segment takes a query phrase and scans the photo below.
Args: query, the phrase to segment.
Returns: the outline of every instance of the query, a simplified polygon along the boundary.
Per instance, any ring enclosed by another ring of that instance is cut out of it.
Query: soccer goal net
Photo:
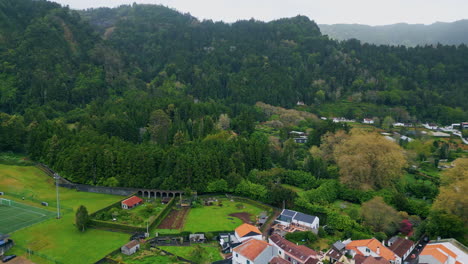
[[[9,206],[11,206],[11,200],[3,198],[0,198],[0,205]]]

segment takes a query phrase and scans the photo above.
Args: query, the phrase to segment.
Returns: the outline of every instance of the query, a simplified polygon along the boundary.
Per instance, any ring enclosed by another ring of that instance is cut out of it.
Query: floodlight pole
[[[60,219],[60,212],[59,195],[58,181],[60,177],[55,172],[54,177],[55,181],[56,179],[56,190],[57,206],[57,219]]]

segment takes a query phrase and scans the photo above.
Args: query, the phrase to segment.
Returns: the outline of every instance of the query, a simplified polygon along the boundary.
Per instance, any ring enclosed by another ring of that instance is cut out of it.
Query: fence
[[[48,203],[48,207],[57,207],[57,205],[56,201],[46,200],[41,200],[33,197],[33,195],[28,195],[28,193],[21,193],[5,192],[6,197],[7,196],[10,196],[15,198],[23,200],[23,198],[26,200],[35,202],[42,206],[41,203],[45,201],[46,202]],[[60,209],[62,213],[69,213],[73,212],[73,209],[72,208],[60,205]]]
[[[29,256],[34,255],[32,256],[37,256],[43,259],[48,261],[49,263],[60,264],[64,264],[64,263],[57,260],[51,257],[36,251],[30,249],[22,246],[16,245],[15,244],[15,248],[17,248],[26,252],[28,255]]]

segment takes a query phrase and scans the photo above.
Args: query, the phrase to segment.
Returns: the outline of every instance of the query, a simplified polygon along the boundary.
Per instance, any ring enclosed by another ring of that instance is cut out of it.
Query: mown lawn
[[[18,246],[13,248],[9,253],[24,256],[28,255],[19,247],[28,248],[48,256],[62,263],[94,263],[129,240],[129,234],[116,233],[91,229],[83,233],[79,232],[74,225],[74,212],[69,212],[60,219],[52,219],[12,233],[11,237]],[[11,192],[25,196],[25,201],[29,204],[34,204],[27,199],[32,198],[54,203],[56,197],[53,179],[35,167],[29,166],[13,166],[0,164],[0,191]],[[123,198],[118,196],[81,192],[64,188],[60,188],[61,205],[75,209],[81,205],[85,205],[90,213],[115,202]],[[33,261],[37,263],[50,263],[42,258],[33,257]]]
[[[193,251],[195,247],[193,246],[161,246],[160,249],[164,250],[173,254],[179,256],[188,260],[194,261],[192,251]],[[210,263],[216,261],[224,259],[220,256],[220,252],[217,246],[215,245],[201,245],[206,254],[204,254],[205,258],[204,259],[208,260]]]
[[[234,230],[237,227],[242,224],[241,220],[235,217],[230,216],[228,214],[245,212],[251,214],[251,220],[255,223],[255,217],[259,215],[264,210],[247,203],[232,201],[221,198],[223,206],[214,205],[212,206],[205,206],[198,208],[191,208],[182,231],[199,232],[228,231]],[[242,204],[245,208],[237,208],[236,204]]]

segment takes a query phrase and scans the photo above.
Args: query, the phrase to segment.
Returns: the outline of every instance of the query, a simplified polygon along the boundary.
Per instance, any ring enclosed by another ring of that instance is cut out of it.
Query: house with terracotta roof
[[[235,236],[239,242],[242,242],[248,239],[254,238],[252,239],[262,240],[262,234],[260,230],[256,227],[252,225],[244,223],[235,229]]]
[[[282,258],[277,256],[278,257],[274,257],[269,263],[270,264],[290,264],[290,262]]]
[[[390,250],[400,257],[402,261],[406,259],[411,253],[413,250],[415,246],[414,242],[410,240],[400,237],[395,236],[390,239],[387,244],[388,244]]]
[[[232,260],[232,264],[268,264],[272,259],[278,255],[278,253],[275,247],[265,241],[251,238],[242,244],[238,246],[233,249]]]
[[[143,200],[140,198],[136,196],[132,196],[132,197],[126,199],[121,202],[121,205],[123,209],[130,209],[135,207],[143,203]]]
[[[374,238],[371,239],[357,240],[352,241],[345,246],[346,250],[349,255],[353,256],[353,259],[356,255],[360,255],[366,257],[371,256],[375,258],[382,257],[387,261],[394,264],[402,264],[402,259],[392,251],[383,245],[381,242]]]
[[[468,249],[463,245],[454,239],[447,239],[427,244],[421,252],[419,256],[419,263],[423,264],[463,264],[468,263]]]
[[[303,245],[297,245],[289,241],[277,234],[273,234],[269,239],[269,243],[277,249],[279,257],[280,257],[286,260],[290,263],[297,264],[314,264],[321,263],[321,256],[315,251]]]
[[[354,258],[354,264],[388,264],[389,262],[385,259],[382,257],[364,256],[360,255],[356,255]]]

